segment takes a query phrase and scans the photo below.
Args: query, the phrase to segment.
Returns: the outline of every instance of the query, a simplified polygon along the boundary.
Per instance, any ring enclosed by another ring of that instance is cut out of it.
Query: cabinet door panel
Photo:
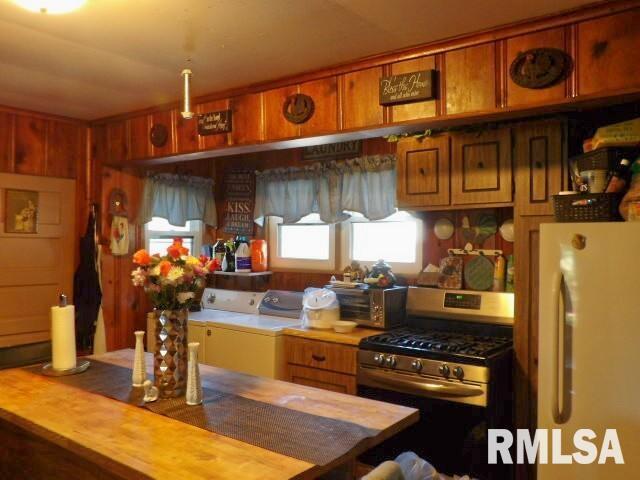
[[[300,134],[303,136],[309,136],[321,133],[334,132],[338,130],[338,108],[337,79],[336,76],[307,82],[300,85],[300,93],[308,95],[313,98],[315,105],[315,111],[311,118],[306,122],[300,125]]]
[[[188,127],[195,129],[196,141],[200,150],[206,150],[226,146],[230,144],[229,137],[233,134],[229,133],[224,133],[201,136],[197,134],[197,118],[190,123],[193,123],[193,127]],[[230,108],[228,99],[221,99],[200,104],[196,107],[198,114],[204,114],[219,111],[226,110]],[[233,113],[232,114],[232,131],[234,131],[242,125],[242,122],[237,123]],[[178,139],[180,143],[180,134],[178,134]]]
[[[175,153],[175,137],[174,120],[173,115],[174,111],[169,110],[152,113],[151,126],[158,124],[164,125],[167,130],[168,136],[165,144],[160,147],[158,147],[151,145],[151,154],[155,157],[159,157],[171,155]]]
[[[355,395],[357,389],[355,376],[349,375],[289,364],[287,368],[287,375],[286,377],[289,382],[336,392]]]
[[[480,111],[490,111],[496,109],[496,93],[495,48],[493,42],[451,51],[445,54],[445,71],[446,113],[451,114]]]
[[[404,139],[399,142],[397,149],[398,164],[397,169],[397,185],[398,205],[410,207],[450,205],[450,188],[449,184],[450,164],[449,137],[445,136],[431,138],[426,138],[421,141],[416,139]]]
[[[577,62],[579,95],[587,95],[607,91],[612,91],[640,86],[640,30],[638,26],[640,22],[640,9],[626,12],[583,22],[578,25],[578,57]]]
[[[233,114],[232,123],[231,144],[246,144],[256,142],[263,140],[262,106],[262,93],[248,94],[230,99],[229,104]]]
[[[269,90],[263,93],[264,103],[264,111],[265,135],[266,139],[271,140],[295,137],[299,135],[299,126],[287,120],[283,113],[283,106],[288,96],[293,95],[297,93],[297,86],[293,85],[275,89]]]
[[[517,215],[553,215],[552,195],[564,189],[564,170],[566,151],[564,143],[564,121],[552,122],[526,124],[516,127],[514,131],[515,146],[514,151],[515,179],[516,191],[515,204]]]
[[[383,107],[379,105],[379,80],[382,75],[382,67],[376,67],[345,74],[343,78],[344,86],[344,90],[342,98],[343,124],[343,129],[352,129],[375,125],[379,125],[383,123]]]
[[[398,122],[421,118],[426,118],[435,116],[436,112],[435,100],[416,102],[391,106],[392,122]],[[430,70],[435,68],[435,56],[427,56],[391,64],[391,75],[396,75],[413,72],[421,70]]]
[[[510,130],[505,128],[480,134],[469,134],[453,135],[452,140],[452,204],[467,204],[504,203],[512,201],[512,186],[511,145]]]

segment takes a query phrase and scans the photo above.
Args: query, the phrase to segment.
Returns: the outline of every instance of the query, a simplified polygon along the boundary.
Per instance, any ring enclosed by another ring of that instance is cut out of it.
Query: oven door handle
[[[361,374],[378,382],[386,384],[390,386],[402,387],[416,389],[447,396],[467,397],[483,395],[484,391],[480,388],[464,384],[437,383],[433,381],[419,381],[401,378],[396,374],[382,373],[375,370],[367,369],[361,369]]]

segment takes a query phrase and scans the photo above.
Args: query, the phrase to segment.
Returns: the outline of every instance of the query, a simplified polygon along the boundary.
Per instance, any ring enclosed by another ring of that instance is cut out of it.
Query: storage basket
[[[623,158],[634,158],[638,150],[634,148],[608,147],[610,148],[603,148],[588,152],[582,154],[571,158],[571,162],[576,162],[578,171],[580,172],[592,170],[611,170]]]
[[[553,196],[555,218],[559,222],[597,222],[618,221],[622,219],[618,210],[619,206],[624,194],[620,193],[595,193],[591,194],[557,195]]]

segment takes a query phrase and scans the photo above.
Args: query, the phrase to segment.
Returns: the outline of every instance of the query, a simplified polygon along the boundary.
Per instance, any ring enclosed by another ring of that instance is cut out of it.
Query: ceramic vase
[[[200,376],[198,360],[198,351],[200,344],[197,342],[188,343],[189,360],[188,361],[188,371],[186,393],[186,401],[187,405],[198,405],[202,403],[203,399],[203,394]]]
[[[160,398],[173,398],[185,395],[187,377],[188,345],[188,309],[168,310],[157,311],[155,334],[154,369],[154,385],[158,388]]]
[[[135,339],[136,337],[133,369],[132,376],[132,385],[135,387],[142,387],[146,379],[146,367],[145,363],[144,340],[145,331],[134,331]]]

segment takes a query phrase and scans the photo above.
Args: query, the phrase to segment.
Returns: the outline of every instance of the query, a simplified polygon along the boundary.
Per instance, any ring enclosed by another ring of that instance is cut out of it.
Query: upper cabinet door
[[[452,193],[452,203],[457,205],[472,204],[507,203],[512,201],[511,135],[508,127],[481,133],[452,135],[452,173],[451,177]]]
[[[399,207],[415,207],[446,206],[450,204],[450,190],[449,181],[450,159],[449,136],[443,135],[438,137],[426,138],[420,141],[414,138],[403,139],[398,142],[397,153],[397,201]]]
[[[383,107],[379,103],[379,80],[382,76],[382,67],[375,67],[348,73],[343,76],[344,87],[342,98],[343,124],[343,128],[348,130],[370,126],[377,126],[384,123]]]
[[[518,215],[553,215],[552,195],[564,189],[564,167],[566,163],[565,130],[565,122],[559,120],[546,122],[521,124],[514,129],[514,158],[516,191],[515,206]]]
[[[446,114],[450,115],[471,112],[486,112],[496,110],[496,59],[494,42],[450,51],[445,53],[445,72]]]

